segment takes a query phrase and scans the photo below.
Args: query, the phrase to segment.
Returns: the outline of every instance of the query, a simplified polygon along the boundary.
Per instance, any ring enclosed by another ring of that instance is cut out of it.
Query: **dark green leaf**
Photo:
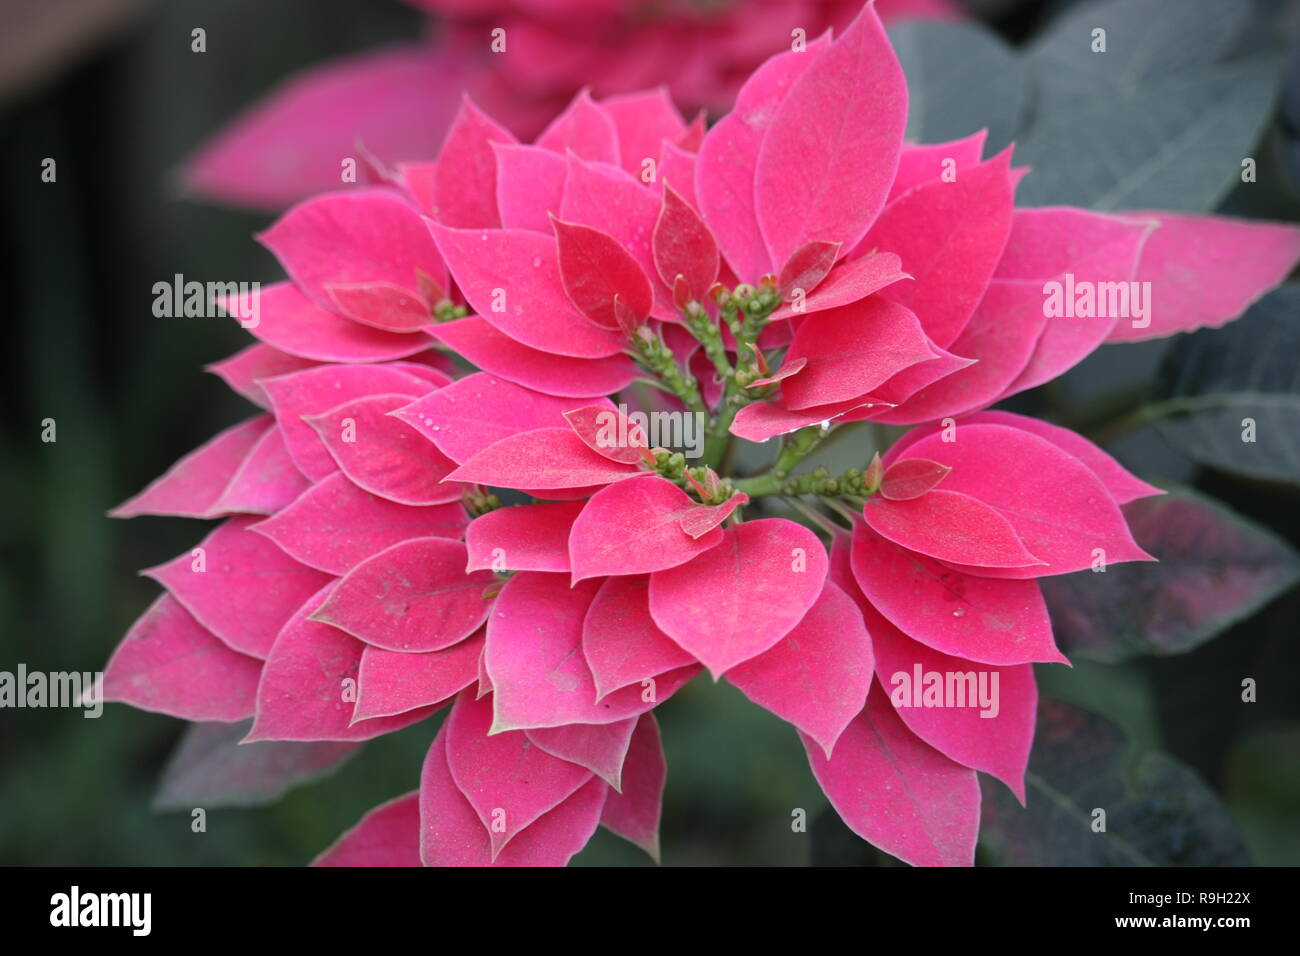
[[[1035,76],[1037,94],[1036,113],[1040,118],[1061,111],[1073,111],[1099,101],[1131,98],[1141,89],[1179,73],[1202,68],[1219,61],[1239,37],[1250,18],[1250,3],[1241,0],[1109,0],[1099,3],[1081,4],[1052,23],[1035,41],[1027,53]],[[1106,52],[1094,52],[1094,31],[1105,29]]]
[[[1026,205],[1071,204],[1102,210],[1154,208],[1184,211],[1210,211],[1240,179],[1241,161],[1256,143],[1271,113],[1279,82],[1281,61],[1275,57],[1261,57],[1173,76],[1157,84],[1140,86],[1127,94],[1095,93],[1077,108],[1044,111],[1018,143],[1016,161],[1034,168],[1019,190],[1018,200]]]
[[[1056,701],[1044,700],[1040,705],[1038,726],[1027,778],[1027,805],[1023,809],[1005,787],[996,783],[984,786],[982,843],[1002,865],[1039,866],[1220,866],[1249,864],[1244,844],[1217,798],[1193,771],[1164,753],[1134,751],[1115,726],[1097,716]],[[1095,810],[1105,810],[1105,832],[1094,832]]]
[[[1300,332],[1300,285],[1282,286],[1259,301],[1239,320],[1218,330],[1201,330],[1175,341],[1162,366],[1157,389],[1159,403],[1149,410],[1161,432],[1187,455],[1202,464],[1245,475],[1300,484]],[[1254,441],[1245,441],[1248,418],[1254,422]]]
[[[986,155],[1006,147],[1019,125],[1025,99],[1025,67],[1022,59],[996,35],[978,25],[916,21],[903,23],[891,29],[890,34],[908,81],[909,96],[908,137],[918,142],[931,143],[961,138],[986,127],[989,131]]]
[[[333,770],[356,751],[359,745],[353,742],[322,741],[318,742],[269,741],[239,744],[251,728],[251,719],[234,724],[208,723],[190,725],[169,760],[154,798],[154,808],[160,810],[256,806],[273,802],[294,786],[322,777]]]
[[[1066,654],[1113,662],[1144,654],[1168,655],[1189,651],[1242,619],[1300,581],[1300,557],[1282,538],[1211,500],[1180,488],[1165,496],[1132,502],[1123,509],[1136,541],[1161,562],[1112,565],[1104,572],[1084,571],[1040,580],[1058,644]]]

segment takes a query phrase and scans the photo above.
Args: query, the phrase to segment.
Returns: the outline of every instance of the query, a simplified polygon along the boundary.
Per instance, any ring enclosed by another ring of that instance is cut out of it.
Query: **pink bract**
[[[1031,664],[1062,663],[1037,578],[1151,558],[1131,536],[1121,505],[1159,493],[1079,434],[988,406],[1058,376],[1104,343],[1160,337],[1231,321],[1300,260],[1300,230],[1178,213],[1016,208],[1013,150],[985,158],[982,133],[946,144],[905,145],[906,85],[875,6],[814,5],[844,29],[758,62],[788,41],[780,17],[806,5],[771,2],[771,21],[718,14],[712,48],[748,73],[731,112],[706,131],[673,105],[719,105],[733,92],[700,58],[700,31],[658,25],[637,33],[619,64],[589,38],[552,35],[533,15],[548,4],[510,6],[519,74],[489,79],[472,56],[458,64],[475,95],[428,109],[451,126],[443,144],[369,134],[367,103],[388,103],[384,117],[409,120],[433,51],[413,49],[303,80],[203,155],[190,174],[213,191],[231,191],[246,140],[281,155],[295,110],[312,114],[310,147],[345,123],[401,162],[363,188],[306,197],[261,235],[289,277],[268,288],[257,344],[212,368],[259,410],[194,451],[112,513],[225,519],[194,549],[146,573],[165,589],[115,651],[104,678],[108,697],[192,721],[254,720],[249,740],[361,741],[420,723],[430,742],[417,790],[377,807],[316,861],[320,865],[566,865],[601,824],[656,856],[666,769],[655,710],[705,669],[796,729],[829,802],[858,835],[912,865],[971,865],[979,821],[979,772],[995,777],[1022,799],[1038,699]],[[1100,281],[1152,281],[1156,310],[1145,326],[1117,316],[1057,321],[1044,310],[1045,286],[1068,274]],[[863,420],[913,427],[880,456],[838,476],[801,466],[830,431]],[[965,673],[1001,688],[996,716],[982,717],[969,703],[919,708],[902,686],[922,672]],[[738,475],[735,444],[776,438],[767,469]],[[636,91],[641,65],[680,57],[680,83]],[[313,175],[292,182],[250,180],[242,198],[271,201]],[[495,110],[534,80],[537,100],[527,117]],[[551,109],[595,61],[606,81]],[[599,3],[592,34],[627,15],[629,4]],[[323,104],[339,87],[350,91],[330,116]]]

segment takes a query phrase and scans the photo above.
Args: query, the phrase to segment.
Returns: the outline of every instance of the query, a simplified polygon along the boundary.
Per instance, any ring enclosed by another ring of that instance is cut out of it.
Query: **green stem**
[[[773,467],[772,472],[777,478],[784,479],[810,454],[817,448],[831,431],[823,429],[819,424],[805,427],[793,433],[780,452]]]
[[[827,498],[822,500],[824,505],[834,511],[847,521],[852,528],[858,515],[844,507],[842,503],[836,500]]]
[[[821,442],[826,434],[818,424],[797,430],[788,437],[771,469],[766,473],[732,481],[736,488],[747,493],[752,497],[782,493],[789,475]]]
[[[1140,406],[1126,413],[1110,419],[1084,431],[1085,435],[1096,444],[1103,446],[1131,432],[1136,431],[1153,423],[1171,412],[1177,410],[1177,402],[1167,402]]]
[[[677,363],[675,357],[660,335],[652,334],[646,337],[634,334],[633,339],[637,357],[642,365],[662,382],[665,389],[680,398],[690,411],[708,415],[708,409],[701,396],[697,382],[688,370],[683,370]]]
[[[693,303],[686,315],[687,328],[701,344],[705,354],[713,365],[720,380],[727,382],[732,378],[734,370],[731,364],[718,326],[714,324],[702,307]]]
[[[701,344],[703,351],[713,366],[723,389],[717,414],[711,417],[706,437],[703,456],[706,463],[718,467],[727,456],[731,444],[729,428],[742,402],[743,396],[738,395],[735,369],[731,364],[719,326],[714,323],[703,308],[692,302],[686,312],[686,326]]]
[[[725,391],[717,412],[710,420],[705,441],[703,457],[706,463],[717,468],[723,467],[723,462],[728,458],[732,447],[730,427],[741,404]]]
[[[686,326],[701,344],[723,386],[723,392],[716,414],[711,418],[705,443],[704,460],[708,465],[717,466],[728,457],[732,443],[729,429],[740,409],[759,396],[749,393],[738,379],[737,369],[745,362],[746,349],[756,353],[756,342],[770,315],[781,304],[774,288],[764,287],[757,290],[741,284],[734,294],[728,294],[719,300],[719,315],[716,323],[699,303],[691,302],[684,311]],[[721,323],[726,323],[736,343],[736,366],[732,364],[722,336]]]
[[[772,472],[743,478],[732,479],[733,486],[739,491],[743,491],[752,498],[780,493],[784,483],[773,477]]]
[[[791,497],[785,500],[792,508],[800,513],[829,536],[833,538],[837,532],[842,530],[827,518],[815,509],[805,504],[796,497]]]

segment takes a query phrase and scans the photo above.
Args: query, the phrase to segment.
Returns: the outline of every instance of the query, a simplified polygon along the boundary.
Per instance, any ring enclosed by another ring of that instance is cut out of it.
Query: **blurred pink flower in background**
[[[434,15],[427,40],[359,54],[315,67],[294,77],[232,122],[187,164],[183,180],[193,192],[221,201],[275,210],[304,197],[340,186],[340,161],[356,155],[358,143],[387,164],[435,155],[465,93],[518,137],[531,138],[584,86],[601,96],[666,84],[680,108],[718,113],[729,108],[741,83],[772,50],[789,46],[792,30],[801,29],[808,40],[847,23],[858,9],[855,0],[738,0],[721,3],[670,2],[652,7],[628,0],[520,0],[515,3],[468,0],[406,0]],[[957,17],[959,8],[950,0],[879,0],[881,17]],[[505,54],[492,52],[493,30],[504,30]]]

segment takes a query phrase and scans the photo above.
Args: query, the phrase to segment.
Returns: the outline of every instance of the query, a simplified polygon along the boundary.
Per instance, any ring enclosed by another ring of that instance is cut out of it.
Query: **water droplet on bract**
[[[966,613],[964,609],[958,608],[953,611],[953,617],[963,617]]]

